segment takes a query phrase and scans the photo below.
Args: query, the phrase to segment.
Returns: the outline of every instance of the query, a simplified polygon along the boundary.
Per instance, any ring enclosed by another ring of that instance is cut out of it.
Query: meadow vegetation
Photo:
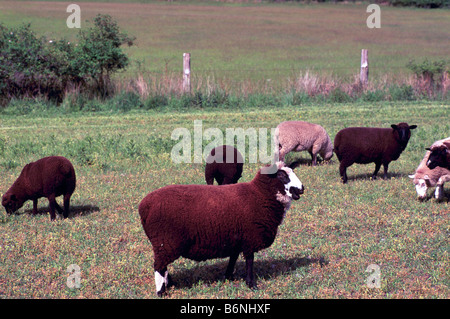
[[[276,96],[296,102],[311,98],[342,102],[357,100],[378,101],[386,100],[447,99],[450,80],[448,74],[448,57],[450,53],[448,45],[449,10],[422,10],[382,6],[382,29],[367,29],[365,4],[319,4],[303,5],[294,3],[276,4],[229,4],[205,2],[161,3],[105,3],[81,2],[82,22],[81,30],[66,28],[66,4],[59,2],[28,2],[23,6],[18,6],[13,2],[5,1],[0,4],[0,17],[3,24],[3,60],[12,55],[8,49],[8,39],[19,43],[9,48],[15,55],[18,51],[29,52],[29,45],[16,36],[10,37],[23,23],[28,24],[46,50],[54,54],[45,61],[52,61],[51,72],[37,70],[31,77],[34,82],[24,96],[55,99],[57,103],[78,104],[80,100],[131,93],[139,95],[141,100],[151,105],[182,94],[181,60],[183,52],[190,52],[192,57],[192,92],[208,104],[218,105],[255,95]],[[361,48],[369,49],[370,73],[368,87],[361,87],[358,77]],[[0,75],[22,87],[24,70],[16,69],[27,62],[11,61],[11,69],[1,70]],[[106,29],[99,38],[99,15],[113,17]],[[60,92],[45,94],[45,85],[52,80],[58,84]],[[59,62],[64,76],[53,73]],[[14,86],[2,88],[14,97]],[[47,63],[35,58],[38,67]],[[118,46],[128,43],[132,47],[122,46],[120,53]],[[431,80],[428,75],[429,71],[435,72]],[[46,56],[38,49],[37,56]],[[442,66],[437,73],[436,65]],[[109,70],[104,68],[113,63]],[[99,56],[100,51],[108,53]],[[9,66],[3,62],[2,68]]]
[[[340,129],[350,126],[387,126],[404,121],[418,125],[401,157],[389,166],[390,180],[370,180],[374,165],[353,165],[348,169],[349,183],[342,186],[335,155],[329,164],[311,167],[309,154],[288,154],[287,161],[299,160],[300,166],[294,169],[307,190],[298,201],[293,203],[272,246],[255,255],[255,272],[260,290],[249,290],[245,284],[245,262],[239,258],[234,281],[222,279],[228,260],[218,259],[200,263],[181,258],[168,268],[176,285],[169,290],[169,298],[448,298],[450,281],[449,235],[450,187],[444,186],[444,201],[437,202],[430,191],[427,201],[419,202],[408,174],[413,173],[430,145],[450,133],[449,114],[448,41],[449,11],[440,9],[434,10],[382,7],[382,29],[366,29],[366,4],[271,4],[188,2],[113,3],[80,1],[84,33],[98,14],[110,14],[134,45],[120,47],[129,58],[128,68],[112,76],[107,88],[113,93],[106,98],[94,90],[82,93],[79,86],[66,87],[61,100],[55,102],[42,96],[9,97],[0,110],[0,195],[6,191],[27,163],[48,155],[60,155],[71,159],[77,174],[77,187],[72,197],[72,218],[50,222],[46,198],[39,201],[39,215],[31,216],[32,203],[28,203],[14,215],[0,214],[0,298],[155,298],[152,249],[140,223],[137,207],[146,193],[169,184],[204,184],[204,163],[175,164],[171,159],[171,150],[177,142],[170,137],[174,129],[184,127],[192,133],[195,120],[201,120],[203,129],[218,128],[224,132],[226,128],[274,128],[284,120],[303,120],[322,125],[333,139]],[[38,39],[77,41],[78,30],[66,28],[66,2],[26,1],[1,1],[0,19],[7,29],[30,23]],[[181,94],[182,52],[190,52],[192,57],[192,94]],[[369,49],[370,73],[368,86],[362,89],[357,78],[362,47]],[[72,289],[67,286],[67,266],[77,264],[81,270],[81,288]],[[380,267],[381,288],[368,288],[366,268],[373,263]],[[242,182],[251,181],[262,163],[250,163],[247,145]]]
[[[60,109],[37,108],[26,114],[2,114],[0,121],[0,192],[4,193],[18,175],[25,164],[44,156],[55,154],[66,156],[73,162],[77,175],[77,188],[72,198],[73,213],[71,219],[49,222],[47,200],[40,200],[38,216],[31,216],[32,203],[26,204],[17,215],[7,216],[2,210],[0,222],[0,296],[10,298],[151,298],[155,297],[151,246],[142,229],[137,210],[140,200],[150,191],[169,184],[204,184],[204,164],[176,164],[171,161],[171,149],[178,141],[170,139],[174,128],[184,127],[193,132],[193,120],[202,120],[203,128],[272,128],[285,119],[306,120],[323,125],[333,139],[339,129],[354,125],[387,127],[392,123],[403,121],[417,125],[406,150],[397,161],[390,164],[390,180],[370,180],[374,165],[355,165],[349,168],[349,184],[342,186],[338,171],[338,161],[334,155],[330,164],[311,168],[309,154],[288,154],[288,161],[300,159],[301,166],[294,169],[306,188],[305,194],[291,207],[272,247],[256,254],[255,270],[260,290],[254,291],[244,286],[245,264],[242,259],[238,260],[235,281],[224,281],[222,277],[227,261],[218,259],[199,263],[181,258],[169,267],[176,285],[170,291],[168,298],[314,298],[447,298],[449,289],[449,189],[446,185],[444,202],[436,202],[429,190],[429,200],[422,202],[417,201],[414,187],[407,175],[413,172],[425,153],[424,148],[450,131],[448,121],[441,120],[449,116],[449,103],[422,101],[418,102],[338,103],[314,103],[298,106],[260,107],[209,109],[196,108],[178,112],[163,108],[148,110],[80,112],[62,113]],[[66,267],[75,263],[81,267],[81,289],[68,289]],[[371,264],[380,265],[382,288],[367,288],[366,280],[370,274],[364,271]],[[246,164],[241,182],[250,181],[262,164]]]

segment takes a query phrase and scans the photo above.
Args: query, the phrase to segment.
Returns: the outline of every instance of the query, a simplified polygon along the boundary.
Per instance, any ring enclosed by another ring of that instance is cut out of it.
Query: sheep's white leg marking
[[[290,188],[291,187],[295,187],[299,189],[303,189],[303,186],[301,182],[295,174],[292,169],[291,169],[287,167],[280,168],[283,170],[287,173],[290,180],[291,181],[287,184],[285,184],[285,191],[288,196],[292,198],[292,194],[289,192]]]
[[[435,191],[435,198],[439,200],[441,200],[443,197],[443,186],[441,185],[437,185]]]
[[[155,271],[155,280],[156,290],[157,292],[161,291],[164,284],[165,284],[166,288],[168,284],[168,271],[166,270],[164,274],[164,278],[158,271]]]

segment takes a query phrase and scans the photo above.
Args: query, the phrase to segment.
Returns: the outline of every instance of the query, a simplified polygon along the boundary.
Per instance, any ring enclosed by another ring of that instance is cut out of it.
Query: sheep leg
[[[281,146],[279,149],[279,159],[277,160],[284,162],[285,158],[285,156],[289,151],[287,149],[283,149]]]
[[[347,179],[348,180],[346,171],[347,167],[343,162],[341,162],[339,168],[340,174],[343,184],[347,183]]]
[[[379,170],[381,167],[381,162],[376,162],[375,165],[375,169],[373,173],[372,178],[374,181],[377,177],[377,173],[378,175]]]
[[[230,256],[230,258],[225,274],[225,279],[232,280],[233,278],[233,274],[235,265],[239,255],[239,253],[238,253]]]
[[[383,179],[388,179],[388,173],[387,175],[389,163],[385,163],[383,164],[384,172]]]
[[[443,197],[443,185],[439,184],[436,187],[435,192],[434,194],[437,201],[441,201]]]
[[[55,194],[51,194],[48,198],[49,202],[50,214],[50,218],[52,221],[55,220],[56,217],[55,208],[58,204],[56,202],[55,198]]]
[[[55,207],[59,214],[62,214],[63,212],[63,210],[56,201],[55,199]]]
[[[254,257],[254,253],[251,253],[245,256],[244,256],[246,260],[246,267],[247,271],[246,278],[246,283],[249,288],[253,289],[257,289],[257,287],[256,283],[254,279],[253,267]]]
[[[169,276],[168,272],[167,267],[160,271],[155,270],[155,283],[157,295],[158,297],[162,297],[165,291],[169,284]]]
[[[215,176],[216,182],[217,180],[218,185],[222,185],[224,182],[224,176],[220,174],[218,174]]]
[[[313,166],[317,166],[317,153],[314,153],[310,151],[309,152],[312,158],[312,162],[311,165]]]
[[[69,215],[70,203],[71,194],[65,194],[64,197],[64,210],[63,214],[64,218],[68,218]]]
[[[36,215],[38,212],[37,207],[38,199],[33,199],[33,215]]]

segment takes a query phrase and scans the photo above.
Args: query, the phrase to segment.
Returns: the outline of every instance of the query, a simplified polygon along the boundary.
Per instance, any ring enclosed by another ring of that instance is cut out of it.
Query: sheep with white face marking
[[[447,168],[437,167],[431,170],[426,164],[431,153],[428,149],[423,159],[416,170],[414,174],[408,176],[413,180],[419,200],[424,200],[427,196],[427,191],[429,187],[436,187],[434,195],[437,200],[441,200],[443,197],[443,186],[445,182],[450,181],[450,172]]]
[[[170,185],[151,192],[140,203],[139,212],[144,230],[153,247],[156,291],[159,297],[163,294],[169,282],[167,266],[180,257],[201,261],[209,259],[231,257],[224,276],[231,279],[238,256],[242,252],[246,261],[247,274],[246,283],[251,289],[256,287],[253,272],[254,253],[270,246],[273,242],[280,224],[293,199],[297,201],[304,190],[303,185],[291,169],[282,163],[262,168],[251,182],[225,185]]]
[[[304,151],[308,151],[312,158],[312,164],[313,166],[317,165],[317,156],[318,154],[326,161],[330,160],[333,154],[333,144],[325,129],[321,125],[300,121],[286,121],[279,124],[276,129],[275,136],[275,141],[278,141],[279,145],[279,157],[280,161],[284,161],[286,154],[292,151],[299,152]]]

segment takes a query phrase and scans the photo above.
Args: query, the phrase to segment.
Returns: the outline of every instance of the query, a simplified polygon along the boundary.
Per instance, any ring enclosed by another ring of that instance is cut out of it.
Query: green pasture
[[[249,290],[245,284],[245,262],[239,258],[234,281],[227,281],[222,278],[228,260],[220,259],[199,263],[181,258],[168,267],[176,286],[170,288],[168,298],[449,298],[449,237],[450,188],[446,185],[444,201],[436,202],[430,189],[428,201],[419,202],[408,174],[412,174],[432,141],[448,136],[450,129],[447,119],[450,109],[449,103],[427,102],[385,103],[313,104],[293,107],[204,110],[199,109],[177,113],[162,109],[147,111],[80,113],[65,113],[60,110],[38,110],[25,115],[3,114],[0,118],[0,194],[4,193],[17,177],[26,163],[48,155],[64,155],[73,162],[77,176],[77,187],[72,199],[72,218],[50,222],[46,198],[39,201],[39,215],[32,217],[30,201],[16,215],[6,216],[3,209],[0,214],[0,298],[155,298],[152,248],[142,229],[137,209],[139,203],[147,193],[169,184],[204,184],[204,163],[175,164],[171,160],[171,149],[178,142],[170,138],[175,128],[186,128],[193,133],[194,120],[202,120],[203,130],[216,127],[225,132],[226,128],[273,128],[283,120],[304,120],[324,125],[332,139],[341,128],[355,125],[389,127],[391,123],[403,121],[418,125],[401,157],[390,165],[390,180],[370,180],[374,165],[353,165],[348,169],[349,183],[344,186],[340,181],[336,156],[330,164],[311,167],[308,153],[290,154],[289,160],[301,159],[301,165],[294,170],[307,189],[303,196],[291,206],[272,246],[255,255],[255,272],[260,290]],[[67,266],[77,264],[81,270],[81,288],[67,288]],[[370,274],[366,270],[371,263],[380,266],[381,288],[368,288],[366,281]],[[262,164],[246,163],[240,182],[249,182]]]
[[[133,62],[127,75],[178,73],[182,68],[182,53],[191,52],[192,75],[203,79],[232,81],[253,80],[275,82],[297,77],[307,71],[320,74],[344,76],[348,79],[359,73],[361,48],[369,49],[370,75],[372,79],[409,74],[406,65],[411,59],[419,62],[426,58],[433,60],[447,59],[450,54],[449,38],[450,14],[449,10],[429,10],[381,6],[381,29],[369,29],[366,25],[366,20],[369,15],[366,11],[368,3],[352,4],[298,4],[294,3],[274,4],[231,4],[191,1],[184,2],[128,1],[110,3],[80,1],[82,28],[91,26],[93,17],[100,13],[111,15],[123,30],[137,38],[136,45],[130,48],[124,48]],[[31,23],[33,30],[49,39],[65,37],[73,42],[79,30],[66,28],[67,2],[37,1],[1,1],[0,6],[0,21],[8,26],[17,26],[23,23]]]

